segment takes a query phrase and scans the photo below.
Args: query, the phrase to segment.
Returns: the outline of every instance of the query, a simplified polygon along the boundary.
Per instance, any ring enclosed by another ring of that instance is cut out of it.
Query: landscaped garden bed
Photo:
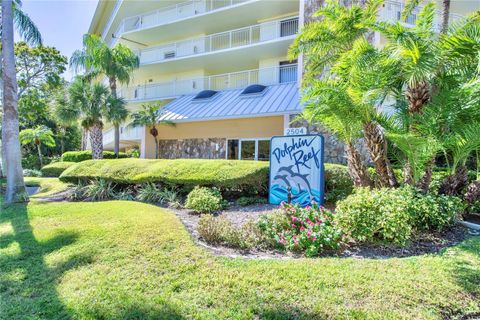
[[[85,161],[72,166],[63,172],[60,179],[65,182],[76,182],[76,186],[67,194],[70,201],[135,200],[170,207],[179,217],[197,242],[222,255],[238,255],[258,257],[343,256],[370,257],[401,257],[435,252],[462,241],[466,235],[466,229],[454,225],[463,209],[460,198],[433,193],[426,195],[408,186],[395,189],[354,189],[345,166],[337,165],[326,165],[326,208],[303,208],[286,205],[281,208],[266,204],[265,192],[267,181],[268,163],[216,160],[162,160],[116,159],[115,160]],[[434,174],[433,189],[446,175],[440,172]],[[230,173],[221,175],[219,171],[225,171]]]

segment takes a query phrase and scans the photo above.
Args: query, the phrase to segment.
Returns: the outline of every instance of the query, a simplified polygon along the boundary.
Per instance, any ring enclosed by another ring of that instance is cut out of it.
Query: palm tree
[[[108,78],[110,90],[113,97],[117,98],[117,81],[121,84],[127,84],[130,82],[132,73],[139,65],[139,60],[136,54],[129,48],[119,43],[115,47],[111,48],[97,35],[89,34],[85,34],[83,40],[83,49],[74,52],[70,60],[70,65],[77,69],[82,68],[93,76],[101,74]],[[120,123],[114,125],[115,131],[114,150],[118,157],[119,147],[119,129]]]
[[[56,144],[53,136],[53,132],[48,128],[44,126],[40,126],[33,129],[26,129],[21,131],[19,135],[20,141],[22,145],[34,144],[37,150],[39,158],[40,164],[40,168],[44,167],[43,166],[43,158],[41,148],[42,144],[49,147],[54,147]]]
[[[92,159],[103,159],[103,136],[102,132],[103,126],[103,118],[107,113],[107,100],[109,96],[109,91],[107,87],[101,84],[97,83],[92,84],[83,77],[77,76],[68,89],[69,97],[69,104],[61,108],[62,118],[67,119],[70,117],[80,119],[81,126],[90,133],[90,139],[92,150]]]
[[[0,29],[2,41],[2,86],[3,90],[2,105],[3,109],[2,116],[2,131],[1,158],[2,164],[0,170],[0,176],[7,175],[7,187],[5,197],[6,204],[25,199],[25,191],[21,163],[21,148],[18,140],[19,128],[17,109],[17,102],[18,98],[17,93],[18,88],[16,78],[13,30],[15,26],[19,34],[28,42],[32,44],[41,44],[42,41],[40,33],[35,25],[26,14],[21,11],[21,5],[20,1],[7,0],[2,2],[1,9],[1,20]]]
[[[443,33],[447,33],[449,24],[450,8],[450,4],[451,0],[442,0],[442,8],[443,6],[442,15],[442,19],[441,32]],[[408,16],[410,16],[413,11],[421,2],[421,0],[407,0],[405,6],[405,8],[402,13],[402,20],[406,21]]]
[[[377,113],[375,109],[375,99],[370,98],[368,102],[363,101],[363,95],[368,96],[369,87],[361,82],[363,81],[360,76],[364,67],[368,67],[367,59],[373,60],[378,54],[365,38],[369,31],[369,26],[375,23],[381,1],[370,1],[364,7],[354,4],[348,7],[343,6],[336,2],[329,2],[316,13],[317,16],[323,16],[322,20],[312,22],[306,25],[294,42],[290,49],[291,59],[303,54],[305,63],[305,74],[302,84],[304,92],[319,78],[334,79],[341,82],[340,86],[345,94],[346,100],[350,101],[350,112],[356,113],[361,122],[366,144],[372,160],[375,165],[380,184],[384,186],[396,186],[397,182],[387,156],[387,145],[383,132],[375,120]],[[377,79],[376,70],[371,73],[372,82]],[[352,72],[356,73],[356,78],[351,76]],[[347,151],[349,150],[347,142]]]
[[[107,107],[106,120],[111,123],[112,123],[114,127],[119,128],[122,123],[128,118],[129,112],[126,108],[126,101],[122,98],[118,98],[111,95],[107,100]],[[114,141],[120,141],[120,131],[115,128],[114,134]]]
[[[348,94],[344,88],[338,81],[326,79],[320,79],[313,82],[311,87],[305,90],[302,99],[306,105],[302,113],[302,117],[310,123],[319,122],[330,131],[334,133],[346,146],[347,162],[349,173],[356,187],[370,187],[373,185],[366,167],[359,152],[355,146],[355,142],[360,138],[362,129],[361,122],[357,115],[351,111],[352,102],[349,98]]]
[[[158,159],[159,157],[159,152],[158,131],[156,127],[158,125],[166,124],[167,125],[174,125],[173,122],[161,119],[164,112],[159,104],[145,104],[147,105],[142,105],[142,109],[132,114],[132,121],[129,126],[136,127],[144,126],[149,129],[149,133],[153,136],[155,143],[155,158]]]

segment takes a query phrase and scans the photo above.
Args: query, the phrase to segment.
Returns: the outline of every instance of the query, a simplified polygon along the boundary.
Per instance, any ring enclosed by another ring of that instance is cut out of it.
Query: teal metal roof
[[[165,111],[160,120],[166,120],[176,122],[215,120],[260,116],[279,115],[302,112],[302,108],[299,102],[299,91],[296,82],[290,82],[269,86],[262,92],[258,94],[243,95],[241,94],[244,89],[221,91],[209,98],[205,99],[193,99],[195,94],[182,96],[172,101],[165,106],[163,110]]]

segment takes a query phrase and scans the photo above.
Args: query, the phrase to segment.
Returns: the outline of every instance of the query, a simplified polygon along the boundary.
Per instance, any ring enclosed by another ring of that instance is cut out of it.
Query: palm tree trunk
[[[103,127],[101,123],[96,123],[91,127],[90,132],[90,138],[92,149],[92,159],[96,160],[98,159],[102,159],[103,157],[103,138],[102,129]]]
[[[117,123],[114,127],[114,152],[117,158],[118,158],[119,153],[120,149],[119,151],[120,143],[119,145],[120,135],[120,127]]]
[[[387,144],[383,134],[380,129],[375,123],[371,122],[364,124],[364,133],[365,139],[370,155],[375,167],[376,172],[378,176],[379,183],[381,187],[397,187],[398,183],[388,158],[387,155]]]
[[[19,124],[17,106],[17,84],[15,64],[13,26],[12,0],[2,0],[1,4],[2,14],[2,47],[3,69],[3,111],[4,119],[2,129],[4,133],[2,143],[5,149],[5,159],[8,164],[6,170],[7,182],[5,198],[6,204],[25,200],[26,194],[21,161],[21,148],[19,140]]]
[[[114,152],[117,158],[118,158],[119,153],[120,139],[119,125],[115,125],[114,128]],[[110,86],[111,95],[115,98],[117,98],[117,87],[116,78],[114,77],[109,77],[109,88]]]
[[[407,160],[407,161],[404,166],[403,171],[404,180],[404,184],[411,185],[415,184],[414,183],[413,170],[410,161]]]
[[[439,188],[439,194],[453,196],[460,196],[463,189],[467,186],[468,180],[468,170],[466,166],[461,166],[456,169],[454,174],[447,176],[442,182]]]
[[[370,187],[373,185],[369,175],[368,171],[361,158],[360,154],[352,142],[346,143],[347,163],[349,172],[352,179],[356,187]]]
[[[157,136],[154,136],[155,144],[155,159],[158,159],[159,157],[159,145]]]
[[[435,165],[435,158],[434,158],[428,162],[426,166],[424,175],[422,177],[417,183],[416,187],[426,194],[428,192],[432,179],[433,173],[433,169]]]
[[[40,166],[40,170],[43,166],[43,159],[41,150],[41,146],[42,145],[38,144],[36,145],[39,158]]]
[[[450,7],[450,0],[443,0],[443,4],[442,23],[442,28],[441,32],[445,34],[448,30],[449,23]]]
[[[87,128],[83,128],[82,126],[82,135],[81,146],[81,150],[84,151],[87,149],[88,130]]]
[[[0,138],[0,178],[4,178],[5,176],[6,165],[4,153],[4,149],[2,141],[3,137],[2,138],[1,140]],[[3,136],[3,132],[2,131],[2,136]],[[2,120],[3,122],[3,118],[2,116]]]

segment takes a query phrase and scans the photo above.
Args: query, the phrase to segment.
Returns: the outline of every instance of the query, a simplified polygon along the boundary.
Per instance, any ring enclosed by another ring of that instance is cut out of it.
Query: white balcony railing
[[[299,24],[298,17],[268,22],[243,28],[192,39],[189,40],[176,42],[165,45],[137,51],[141,64],[160,62],[177,58],[190,56],[250,45],[267,41],[293,36],[297,33]]]
[[[380,10],[379,15],[380,19],[384,21],[400,21],[403,10],[405,6],[405,3],[400,1],[386,1],[383,6]],[[413,10],[412,14],[408,16],[406,20],[403,23],[408,26],[413,26],[415,23],[419,13],[423,7],[420,6]],[[438,32],[441,30],[442,20],[442,12],[438,11],[434,19],[435,30]],[[449,17],[450,22],[463,18],[463,16],[456,14],[450,14]]]
[[[120,141],[137,141],[142,139],[142,128],[140,127],[131,127],[126,124],[120,127]],[[103,145],[106,145],[111,143],[114,142],[114,128],[112,128],[102,133],[104,134],[103,135]]]
[[[123,88],[118,94],[127,100],[131,101],[150,100],[172,98],[182,95],[198,93],[203,90],[225,90],[243,88],[249,85],[254,84],[271,85],[280,83],[293,82],[297,81],[297,64],[290,64],[276,67],[257,69],[223,74],[191,79],[166,82],[128,88]]]
[[[152,27],[173,22],[177,20],[183,19],[197,15],[202,14],[247,2],[248,0],[193,0],[166,7],[150,12],[130,17],[124,19],[117,30],[116,34],[119,35],[126,32]]]

